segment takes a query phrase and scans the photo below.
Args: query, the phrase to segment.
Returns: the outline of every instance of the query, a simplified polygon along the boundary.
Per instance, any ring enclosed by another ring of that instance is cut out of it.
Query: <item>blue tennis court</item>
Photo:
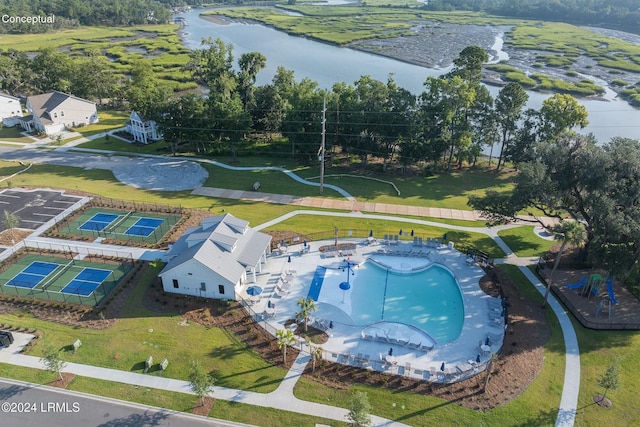
[[[62,293],[73,294],[85,297],[91,295],[92,292],[101,285],[104,280],[111,274],[111,271],[91,268],[85,268],[61,290]]]
[[[8,281],[6,285],[11,286],[34,289],[34,288],[59,266],[59,264],[36,261],[34,261],[21,272]]]
[[[144,217],[137,220],[135,224],[134,224],[125,231],[125,234],[146,237],[150,236],[164,221],[163,219],[151,218]]]
[[[79,227],[80,230],[89,231],[102,231],[120,216],[115,214],[97,213]]]

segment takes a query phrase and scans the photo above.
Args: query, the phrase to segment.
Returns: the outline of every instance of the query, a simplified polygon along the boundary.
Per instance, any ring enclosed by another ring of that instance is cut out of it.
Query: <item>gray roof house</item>
[[[159,274],[165,292],[219,299],[237,299],[246,283],[256,281],[256,273],[261,272],[270,251],[271,236],[251,229],[246,221],[229,214],[224,215],[205,218],[199,226],[188,229],[171,248],[166,256],[167,264]]]
[[[153,120],[146,119],[141,116],[136,111],[132,110],[130,117],[126,125],[126,131],[132,135],[135,142],[138,142],[144,144],[148,144],[162,139],[163,137],[158,127],[157,123]]]
[[[99,121],[95,103],[75,96],[56,91],[52,91],[48,93],[27,97],[26,107],[29,113],[28,116],[21,118],[20,125],[26,130],[30,132],[40,131],[50,135],[60,132],[70,127],[74,127],[92,124]]]

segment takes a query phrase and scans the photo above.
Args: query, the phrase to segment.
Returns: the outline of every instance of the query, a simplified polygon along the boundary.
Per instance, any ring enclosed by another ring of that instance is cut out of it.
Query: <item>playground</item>
[[[640,301],[616,280],[612,281],[607,272],[601,271],[570,269],[558,269],[554,275],[552,291],[569,309],[573,313],[583,326],[593,329],[621,329],[636,330],[640,329],[640,321],[637,316],[640,311]],[[538,272],[546,281],[549,277],[550,269],[543,269]]]

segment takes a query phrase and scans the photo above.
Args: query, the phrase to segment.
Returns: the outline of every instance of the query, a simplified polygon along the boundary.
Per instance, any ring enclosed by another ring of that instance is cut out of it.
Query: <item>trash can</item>
[[[12,333],[9,331],[0,331],[0,334],[5,335],[8,337],[10,343],[12,343],[14,342],[14,338]]]
[[[453,241],[449,241],[448,243],[448,247],[451,249],[455,248],[454,247],[454,243]]]
[[[12,333],[8,331],[0,331],[0,345],[3,346],[9,346],[13,343],[14,339]]]

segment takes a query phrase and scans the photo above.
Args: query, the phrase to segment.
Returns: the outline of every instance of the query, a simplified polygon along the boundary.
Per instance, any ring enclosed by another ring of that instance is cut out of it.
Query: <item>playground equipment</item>
[[[589,299],[592,296],[597,296],[600,286],[604,279],[600,274],[591,274],[588,279],[587,284],[582,288],[581,296],[586,294]]]
[[[613,283],[614,277],[612,276],[608,276],[606,280],[607,289],[610,301],[612,303],[617,306],[617,301],[614,294],[613,287]]]
[[[570,289],[578,289],[584,286],[587,282],[587,277],[585,274],[580,281],[574,284],[568,283],[565,285]]]

